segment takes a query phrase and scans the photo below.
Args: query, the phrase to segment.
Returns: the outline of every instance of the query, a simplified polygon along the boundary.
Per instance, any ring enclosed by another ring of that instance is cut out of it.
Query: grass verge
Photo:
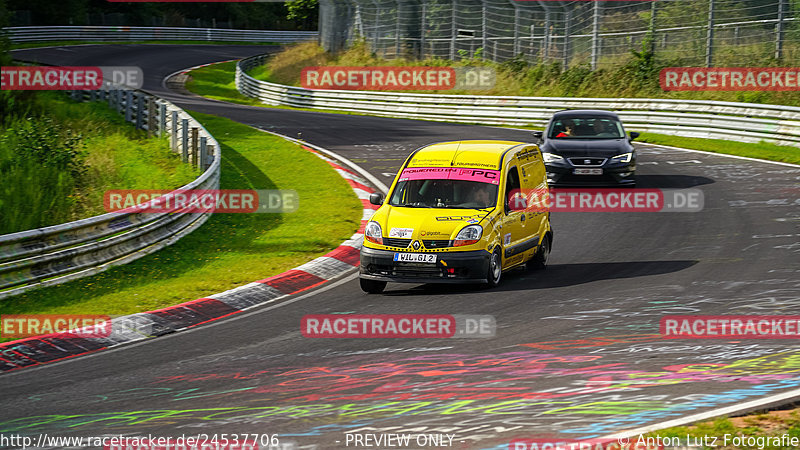
[[[192,70],[189,74],[191,78],[185,83],[185,87],[190,91],[208,98],[240,104],[251,105],[263,105],[259,100],[243,95],[236,89],[235,80],[236,61],[218,63]]]
[[[796,449],[799,445],[784,445],[779,439],[785,435],[790,439],[795,438],[796,442],[800,442],[800,409],[792,410],[779,410],[732,418],[723,417],[710,421],[688,426],[670,428],[646,435],[642,438],[661,438],[661,442],[665,442],[665,437],[671,441],[678,438],[686,448],[701,449],[729,450],[748,449],[785,450]],[[635,443],[638,439],[632,437],[631,444]]]
[[[351,236],[359,227],[363,207],[346,182],[321,159],[292,143],[224,118],[191,112],[220,142],[223,156],[221,189],[295,189],[300,196],[299,211],[289,214],[214,214],[202,227],[171,246],[126,265],[113,268],[100,274],[60,285],[31,291],[2,301],[2,314],[126,314],[156,309],[199,298],[277,274],[324,254]]]

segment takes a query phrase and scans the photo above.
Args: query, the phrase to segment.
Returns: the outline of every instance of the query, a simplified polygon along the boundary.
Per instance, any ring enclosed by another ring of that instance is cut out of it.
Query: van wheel
[[[385,281],[372,280],[360,278],[360,286],[363,291],[369,294],[377,294],[382,293],[388,283]]]
[[[502,262],[500,249],[499,245],[494,251],[490,258],[489,262],[489,266],[487,278],[487,287],[496,287],[500,282],[502,274]]]
[[[541,270],[546,269],[549,255],[550,251],[551,251],[550,238],[549,236],[545,236],[540,247],[538,252],[528,261],[527,265],[529,269],[534,270]]]

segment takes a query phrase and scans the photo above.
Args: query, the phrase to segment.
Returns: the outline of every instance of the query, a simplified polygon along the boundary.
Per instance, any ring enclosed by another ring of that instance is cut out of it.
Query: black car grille
[[[590,186],[604,184],[617,183],[616,179],[610,175],[606,174],[602,175],[580,175],[566,174],[557,180],[557,183],[564,183],[577,184]]]
[[[393,238],[383,238],[383,243],[387,246],[394,247],[407,248],[411,241],[411,239]]]
[[[606,160],[606,158],[592,157],[573,157],[568,159],[573,165],[578,166],[601,166]]]
[[[426,249],[435,249],[449,247],[451,246],[451,240],[424,240],[422,241]]]

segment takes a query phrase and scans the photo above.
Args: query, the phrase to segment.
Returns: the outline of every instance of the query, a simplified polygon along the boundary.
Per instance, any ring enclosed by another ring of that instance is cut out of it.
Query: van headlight
[[[460,230],[455,239],[453,245],[454,247],[469,245],[474,244],[478,242],[482,236],[482,227],[478,225],[469,225]]]
[[[549,153],[542,153],[542,156],[545,163],[556,162],[563,162],[563,157],[557,154]]]
[[[375,221],[371,221],[366,225],[364,234],[366,239],[370,242],[377,244],[383,245],[382,230],[379,224]]]
[[[633,155],[632,151],[631,153],[626,153],[612,157],[611,161],[615,163],[627,163],[631,161]]]

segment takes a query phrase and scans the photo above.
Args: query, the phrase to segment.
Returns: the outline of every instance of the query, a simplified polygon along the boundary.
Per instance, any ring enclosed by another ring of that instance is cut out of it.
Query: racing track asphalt
[[[666,314],[792,314],[800,308],[800,168],[651,146],[639,146],[640,187],[697,187],[705,193],[705,209],[697,213],[553,213],[555,240],[549,268],[542,272],[510,271],[497,289],[483,290],[465,287],[391,284],[384,295],[365,296],[352,275],[287,301],[195,329],[104,352],[0,376],[0,432],[65,436],[129,435],[176,436],[200,433],[276,433],[295,448],[354,448],[344,433],[439,433],[453,435],[452,448],[507,448],[512,437],[584,438],[602,436],[798,388],[800,349],[794,340],[660,340],[659,319]],[[224,116],[243,123],[307,140],[351,159],[388,184],[407,153],[432,141],[480,138],[530,140],[529,132],[500,128],[231,105],[165,91],[162,77],[190,66],[264,52],[263,48],[241,46],[94,45],[61,49],[34,49],[15,52],[18,58],[60,65],[141,65],[146,75],[144,89],[168,98],[186,109]],[[497,337],[490,339],[306,339],[300,335],[300,317],[309,313],[488,314],[497,318]],[[412,440],[408,449],[422,446]]]

